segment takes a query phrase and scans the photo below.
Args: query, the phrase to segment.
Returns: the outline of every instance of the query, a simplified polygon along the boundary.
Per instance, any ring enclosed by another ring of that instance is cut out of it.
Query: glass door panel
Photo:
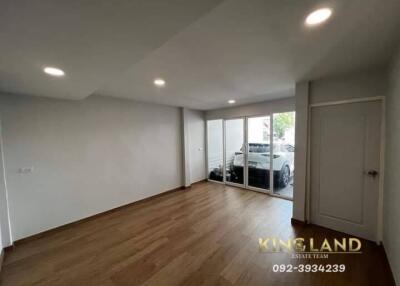
[[[272,153],[273,153],[274,187],[273,192],[275,194],[290,198],[293,198],[293,186],[294,164],[295,140],[295,112],[287,112],[283,113],[277,113],[273,114],[273,143],[274,147]]]
[[[244,183],[244,156],[245,158],[244,149],[244,121],[243,117],[238,119],[231,119],[225,121],[225,181],[228,183],[233,183],[243,185]]]
[[[223,119],[217,120],[211,120],[207,121],[207,149],[208,179],[223,182]]]
[[[248,186],[264,190],[269,190],[270,186],[270,138],[271,125],[270,124],[270,116],[264,116],[260,117],[252,117],[248,118],[247,123],[248,141],[247,170]]]

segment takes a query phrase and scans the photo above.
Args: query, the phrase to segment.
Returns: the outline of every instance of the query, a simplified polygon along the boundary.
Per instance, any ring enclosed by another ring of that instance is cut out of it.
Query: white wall
[[[6,173],[12,231],[15,240],[138,200],[181,186],[182,172],[181,122],[180,110],[176,108],[97,96],[93,96],[81,101],[69,101],[11,95],[0,95],[0,102]],[[33,167],[33,173],[22,174],[18,169]]]
[[[2,231],[4,218],[4,211],[8,208],[4,205],[6,205],[6,200],[4,195],[5,193],[5,186],[4,181],[3,172],[0,173],[0,255],[4,245],[3,240],[4,240]],[[2,171],[3,167],[2,169],[2,163],[1,144],[0,145],[0,171]],[[0,137],[1,135],[1,126],[0,128]],[[0,263],[1,265],[1,260]],[[1,139],[0,141],[1,143]]]
[[[287,98],[262,102],[258,103],[226,108],[212,110],[206,111],[206,120],[215,119],[226,119],[245,116],[260,116],[267,115],[273,113],[293,111],[295,110],[295,99],[293,96]]]
[[[387,92],[387,71],[379,69],[378,70],[374,70],[356,73],[347,74],[338,76],[321,79],[310,82],[310,103],[318,103],[332,101],[343,100],[355,98],[385,96]]]
[[[188,129],[189,143],[189,155],[190,161],[189,165],[190,173],[190,183],[194,183],[206,179],[206,169],[205,146],[205,116],[204,111],[191,110],[187,110]]]
[[[10,246],[12,240],[10,236],[9,217],[9,211],[7,199],[7,190],[5,176],[4,171],[3,144],[1,126],[1,120],[0,123],[0,250],[5,247]]]
[[[183,175],[182,185],[185,187],[190,187],[191,183],[190,172],[190,154],[189,133],[189,110],[186,108],[180,108],[181,114],[181,130],[182,138],[181,136],[182,148],[182,177]]]
[[[400,245],[399,241],[400,233],[400,224],[399,220],[400,216],[400,174],[399,170],[400,160],[400,154],[399,150],[400,142],[400,49],[397,56],[394,60],[390,75],[389,86],[389,91],[386,100],[386,147],[384,205],[384,229],[383,242],[389,262],[397,284],[400,284]]]
[[[309,98],[309,82],[304,82],[296,84],[296,93],[295,97],[296,101],[296,108],[295,135],[296,133],[295,142],[295,169],[293,189],[293,213],[292,217],[297,220],[304,221],[306,220],[306,196],[307,162],[308,116]]]

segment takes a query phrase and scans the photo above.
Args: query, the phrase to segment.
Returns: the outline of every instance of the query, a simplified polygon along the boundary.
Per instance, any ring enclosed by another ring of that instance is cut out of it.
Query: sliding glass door
[[[225,182],[233,184],[244,185],[244,160],[245,156],[244,143],[244,120],[242,117],[237,119],[233,119],[225,120]]]
[[[223,157],[224,156],[223,149],[223,122],[222,118],[217,120],[213,120],[207,121],[207,159],[208,179],[215,181],[223,182],[223,168],[224,164]]]
[[[286,112],[282,113],[277,113],[273,114],[273,156],[274,184],[273,193],[277,195],[289,198],[293,198],[293,186],[295,143],[295,112]]]
[[[283,112],[263,116],[229,119],[224,120],[220,119],[207,121],[207,149],[208,179],[239,186],[254,190],[268,193],[287,198],[293,198],[294,153],[295,149],[295,112]]]
[[[261,191],[266,191],[270,189],[270,152],[271,130],[270,116],[264,116],[260,117],[251,117],[247,119],[247,177],[248,179],[247,186],[251,188],[256,188]]]

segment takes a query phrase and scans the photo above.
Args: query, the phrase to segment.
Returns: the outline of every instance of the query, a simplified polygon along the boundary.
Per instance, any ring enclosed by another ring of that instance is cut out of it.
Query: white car
[[[269,152],[270,144],[264,143],[249,143],[248,164],[248,169],[249,185],[262,188],[269,188],[270,153]],[[282,188],[288,185],[294,172],[294,146],[290,144],[282,142],[274,143],[273,158],[274,186]],[[236,174],[243,174],[244,158],[242,152],[237,152],[234,156],[230,172],[233,176]]]

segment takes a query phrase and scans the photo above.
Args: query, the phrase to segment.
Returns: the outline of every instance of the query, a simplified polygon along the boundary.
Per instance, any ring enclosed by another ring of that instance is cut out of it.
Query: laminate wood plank
[[[344,234],[311,225],[291,224],[292,202],[242,189],[209,182],[201,182],[186,190],[177,191],[123,207],[96,217],[49,232],[17,244],[13,250],[6,253],[0,278],[0,284],[5,286],[36,285],[62,286],[67,285],[104,285],[109,286],[132,285],[326,285],[394,285],[388,264],[382,248],[371,242],[363,241],[363,253],[359,255],[330,255],[328,259],[292,259],[289,254],[275,253],[263,253],[259,251],[258,238],[275,237],[283,239],[294,237],[314,237],[318,242],[325,238],[342,238]],[[316,263],[325,264],[344,263],[348,269],[343,273],[275,273],[271,270],[274,264],[295,264]]]

